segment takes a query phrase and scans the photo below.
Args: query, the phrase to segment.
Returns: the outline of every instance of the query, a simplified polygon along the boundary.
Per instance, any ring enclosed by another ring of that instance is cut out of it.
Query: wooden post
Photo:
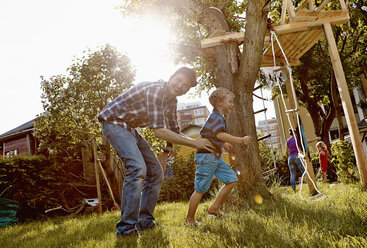
[[[99,165],[103,176],[108,187],[111,198],[113,201],[115,207],[119,210],[121,210],[114,197],[112,189],[106,174],[100,161],[98,160]]]
[[[98,203],[98,212],[101,213],[102,211],[102,202],[101,191],[100,184],[99,171],[97,157],[97,152],[96,141],[94,137],[93,141],[93,145],[94,163],[95,172],[96,184],[97,189]]]
[[[294,7],[291,1],[292,0],[285,0],[287,1],[287,5],[286,5],[288,13],[289,19],[293,18],[295,16],[295,12]]]
[[[285,24],[286,22],[286,15],[287,5],[288,1],[283,1],[282,8],[281,16],[281,20],[280,24]]]
[[[293,85],[290,80],[290,74],[288,69],[282,71],[285,72],[287,76],[287,79],[285,83],[286,87],[286,89],[289,101],[290,109],[298,109],[298,101],[297,103],[295,97],[295,93]]]
[[[313,11],[314,10],[314,6],[313,5],[312,0],[307,0],[307,2],[309,10]]]
[[[362,185],[367,189],[367,164],[363,149],[362,143],[360,139],[359,131],[357,123],[355,117],[353,107],[349,93],[342,65],[333,33],[331,23],[325,23],[324,28],[325,34],[327,39],[329,52],[339,92],[349,131],[356,159]]]
[[[317,186],[316,179],[313,168],[312,163],[308,157],[309,156],[305,155],[305,161],[307,165],[307,171],[308,179],[307,181],[310,193],[310,194],[314,194],[316,191]]]

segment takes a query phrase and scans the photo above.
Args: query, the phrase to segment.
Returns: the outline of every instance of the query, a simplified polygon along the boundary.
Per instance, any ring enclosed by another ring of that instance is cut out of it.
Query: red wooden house
[[[15,128],[0,135],[0,156],[21,155],[31,155],[36,153],[36,148],[37,144],[35,139],[33,136],[33,129],[34,131],[33,122],[36,119],[33,119]]]

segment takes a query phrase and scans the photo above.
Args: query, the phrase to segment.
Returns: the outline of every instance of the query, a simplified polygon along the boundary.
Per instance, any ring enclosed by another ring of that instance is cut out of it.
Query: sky
[[[0,128],[0,135],[34,118],[43,111],[41,101],[40,77],[49,78],[54,75],[67,74],[66,69],[73,63],[73,59],[81,57],[83,52],[88,49],[94,50],[107,44],[116,48],[119,52],[127,55],[136,69],[136,77],[134,83],[161,79],[167,80],[172,73],[182,65],[175,65],[171,56],[172,52],[169,47],[170,41],[174,38],[169,34],[168,24],[162,20],[149,16],[136,19],[132,18],[123,18],[119,11],[114,8],[119,1],[116,0],[0,0],[0,97],[2,105]],[[192,102],[199,101],[210,109],[212,109],[207,99],[208,95],[204,93],[201,98],[191,96],[193,89],[187,94],[178,98],[178,102]],[[271,101],[265,103],[268,109],[267,118],[275,116]],[[263,102],[254,98],[254,111],[262,109]],[[265,119],[264,114],[258,114],[255,119],[260,120]],[[265,97],[269,97],[269,92],[264,92]]]

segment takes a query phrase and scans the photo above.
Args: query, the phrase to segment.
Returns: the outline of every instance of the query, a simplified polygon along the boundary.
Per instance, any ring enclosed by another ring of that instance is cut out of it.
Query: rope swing
[[[309,157],[308,147],[306,138],[301,119],[298,112],[298,105],[296,100],[296,96],[293,83],[292,72],[291,66],[277,37],[274,31],[270,31],[271,35],[271,43],[274,67],[262,67],[261,70],[265,76],[268,83],[272,86],[272,82],[274,82],[274,75],[276,79],[276,85],[279,89],[281,97],[284,107],[286,115],[294,137],[296,137],[294,132],[294,128],[291,121],[290,116],[291,113],[295,113],[296,115],[297,124],[299,131],[300,144],[296,143],[298,155],[305,170],[301,177],[301,181],[299,195],[302,200],[305,200],[301,195],[302,188],[305,175],[308,174],[308,178],[312,183],[314,187],[318,194],[310,198],[312,199],[317,198],[321,196],[325,197],[326,195],[320,192],[317,188],[315,183],[312,179],[308,172],[305,157],[307,154]],[[288,94],[292,94],[294,103],[294,109],[288,109],[286,105],[284,96],[283,91],[281,85],[281,78],[286,78],[287,76],[283,71],[284,69],[288,69],[291,92],[288,92]],[[276,66],[276,60],[274,48],[274,39],[275,39],[283,55],[286,62],[286,66]]]

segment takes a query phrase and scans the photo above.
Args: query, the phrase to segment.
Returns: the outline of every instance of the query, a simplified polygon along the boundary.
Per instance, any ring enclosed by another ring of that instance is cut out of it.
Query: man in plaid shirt
[[[191,87],[195,87],[197,83],[194,71],[186,67],[182,67],[171,76],[168,82],[161,81],[155,82],[145,82],[135,86],[125,93],[119,96],[107,105],[98,116],[102,124],[102,132],[107,138],[118,155],[124,163],[126,171],[123,187],[121,207],[121,219],[117,224],[117,237],[141,235],[138,230],[153,228],[159,224],[154,222],[153,212],[156,204],[163,179],[163,169],[147,142],[136,128],[148,127],[154,130],[155,136],[168,142],[179,144],[195,148],[213,150],[215,146],[207,139],[202,138],[192,139],[180,132],[176,117],[177,101],[176,97],[186,94]]]

